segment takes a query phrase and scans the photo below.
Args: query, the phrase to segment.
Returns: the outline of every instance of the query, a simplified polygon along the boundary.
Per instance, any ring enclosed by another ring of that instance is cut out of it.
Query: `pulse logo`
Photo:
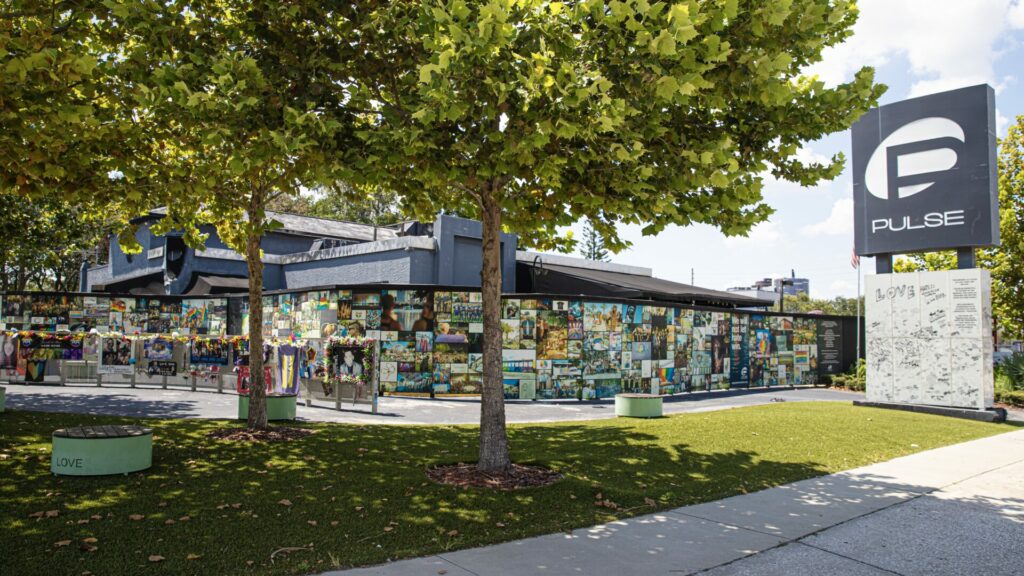
[[[852,158],[855,217],[855,246],[858,255],[901,254],[913,252],[998,244],[998,229],[995,118],[995,94],[991,86],[979,85],[891,103],[868,111],[852,126]]]
[[[931,117],[912,122],[896,130],[881,142],[869,159],[865,173],[865,184],[870,194],[883,200],[908,197],[923,191],[942,178],[945,172],[956,168],[965,140],[963,129],[955,122],[947,118]]]
[[[951,119],[940,117],[928,117],[911,122],[899,128],[883,140],[871,155],[865,170],[865,186],[871,195],[882,200],[896,200],[906,198],[927,190],[937,183],[950,180],[958,169],[966,138],[962,127]],[[950,210],[942,212],[928,212],[915,219],[908,215],[900,217],[875,219],[871,221],[872,234],[885,230],[896,232],[961,225],[965,224],[965,210]]]

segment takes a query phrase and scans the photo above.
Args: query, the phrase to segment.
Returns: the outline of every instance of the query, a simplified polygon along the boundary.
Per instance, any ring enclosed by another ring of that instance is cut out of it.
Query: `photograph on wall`
[[[101,338],[100,349],[99,363],[97,367],[97,372],[103,374],[128,374],[132,372],[132,356],[131,352],[132,346],[132,342],[126,338],[112,337],[114,338]]]
[[[190,353],[190,362],[193,364],[207,364],[226,365],[228,362],[228,356],[230,348],[229,342],[218,339],[205,339],[199,338],[192,341]]]
[[[502,304],[502,319],[519,319],[521,301],[517,299],[503,299]]]
[[[584,315],[583,318],[585,331],[613,331],[618,330],[622,323],[622,319],[623,313],[621,304],[588,302],[585,302],[583,306]]]
[[[538,358],[555,359],[563,359],[567,357],[567,348],[568,332],[567,328],[568,320],[565,312],[551,311],[543,311],[537,317],[537,352]]]
[[[174,345],[173,341],[160,337],[145,340],[144,345],[145,356],[147,360],[154,361],[162,361],[173,359]]]
[[[13,334],[8,334],[0,332],[0,369],[5,370],[11,370],[15,369],[17,365],[18,343],[18,337]]]

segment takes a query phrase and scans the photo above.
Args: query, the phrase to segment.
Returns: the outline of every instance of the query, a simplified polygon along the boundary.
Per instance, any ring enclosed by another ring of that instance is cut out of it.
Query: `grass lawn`
[[[455,489],[426,482],[423,469],[432,464],[475,460],[477,430],[467,426],[371,426],[306,424],[318,433],[298,441],[253,445],[210,440],[204,434],[227,423],[222,421],[152,420],[14,411],[0,414],[0,561],[4,576],[47,573],[112,575],[159,574],[303,574],[441,552],[582,527],[622,517],[721,498],[1011,430],[1008,426],[831,403],[785,403],[648,420],[610,420],[510,426],[513,459],[522,463],[542,463],[565,473],[565,479],[549,487],[512,492]],[[49,474],[50,433],[58,427],[105,423],[142,423],[156,429],[153,468],[141,474],[99,478],[55,477]],[[58,511],[56,516],[37,518],[32,513]],[[273,556],[280,548],[302,548]]]

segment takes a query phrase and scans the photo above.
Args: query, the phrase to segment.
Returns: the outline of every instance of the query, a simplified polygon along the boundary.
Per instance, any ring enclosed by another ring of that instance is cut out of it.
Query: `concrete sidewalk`
[[[802,481],[764,491],[574,531],[355,570],[328,573],[332,575],[389,575],[508,576],[541,574],[630,575],[662,574],[755,575],[958,575],[962,574],[1019,575],[1024,571],[1024,430],[924,452],[837,474]]]

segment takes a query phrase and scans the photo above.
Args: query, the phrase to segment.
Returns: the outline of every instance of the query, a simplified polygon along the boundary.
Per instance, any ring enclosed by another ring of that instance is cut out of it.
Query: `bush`
[[[995,396],[996,403],[997,402],[1011,406],[1024,408],[1024,390],[1016,390],[1012,391],[996,391]]]
[[[997,378],[1008,380],[1013,390],[1018,391],[1024,390],[1024,353],[1017,352],[1002,361],[996,365],[996,372]]]
[[[866,388],[866,365],[864,359],[859,359],[856,365],[851,367],[848,372],[831,376],[826,383],[834,387],[839,387],[854,391],[863,392]]]

